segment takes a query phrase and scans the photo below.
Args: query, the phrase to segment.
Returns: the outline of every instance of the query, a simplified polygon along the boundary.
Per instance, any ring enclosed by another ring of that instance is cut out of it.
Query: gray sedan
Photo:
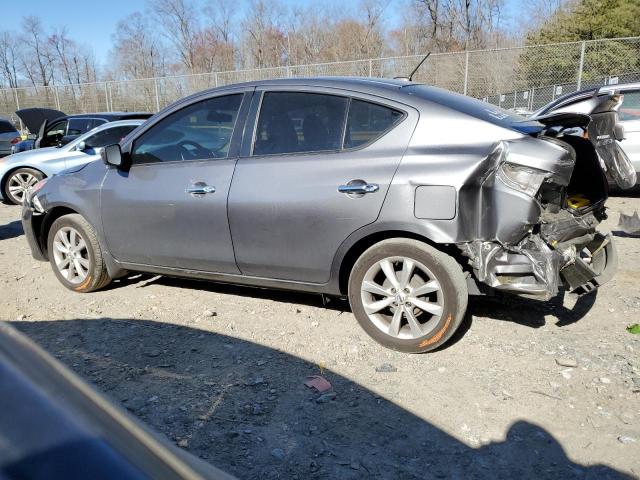
[[[613,134],[618,96],[602,98],[597,122],[584,114],[549,115],[533,121],[461,95],[407,81],[337,77],[267,81],[228,86],[195,94],[163,110],[118,144],[105,147],[102,160],[37,184],[23,207],[23,225],[35,259],[48,260],[62,285],[77,292],[93,292],[130,270],[348,297],[356,319],[370,336],[383,345],[403,352],[426,352],[447,342],[464,317],[469,294],[482,294],[497,290],[547,300],[563,289],[585,295],[614,276],[616,261],[613,238],[596,230],[605,215],[606,182],[596,147],[610,170],[620,166],[610,143],[594,145],[587,138]]]
[[[137,119],[118,121],[104,124],[86,133],[75,140],[63,146],[42,148],[13,154],[0,160],[0,199],[15,204],[22,203],[26,192],[40,180],[67,169],[81,166],[99,158],[100,149],[107,145],[112,144],[125,137],[145,121]]]

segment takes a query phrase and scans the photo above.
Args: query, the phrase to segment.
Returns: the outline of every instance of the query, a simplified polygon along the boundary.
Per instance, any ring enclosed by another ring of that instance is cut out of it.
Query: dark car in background
[[[67,115],[57,110],[42,108],[28,108],[16,111],[16,115],[20,118],[31,134],[28,139],[15,145],[11,153],[15,153],[31,149],[65,145],[81,135],[104,123],[121,120],[138,119],[147,119],[153,115],[149,112],[104,112]]]
[[[21,141],[21,138],[19,133],[11,121],[0,117],[0,157],[8,155],[12,153],[12,146]]]

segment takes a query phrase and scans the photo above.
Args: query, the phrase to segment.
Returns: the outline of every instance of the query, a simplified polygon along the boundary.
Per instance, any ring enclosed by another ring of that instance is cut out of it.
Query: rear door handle
[[[379,189],[379,184],[368,183],[362,180],[351,180],[348,184],[344,185],[340,185],[338,188],[338,192],[347,194],[356,195],[362,195],[370,193],[376,193]]]
[[[194,195],[201,195],[211,193],[215,193],[216,190],[214,186],[211,186],[205,185],[203,186],[193,186],[186,189],[186,193]]]

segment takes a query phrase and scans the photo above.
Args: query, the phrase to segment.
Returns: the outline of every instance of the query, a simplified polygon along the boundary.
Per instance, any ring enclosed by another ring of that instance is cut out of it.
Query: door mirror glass
[[[123,166],[122,157],[122,152],[119,144],[113,144],[104,148],[101,152],[101,157],[104,163],[108,165],[114,166],[119,168]]]

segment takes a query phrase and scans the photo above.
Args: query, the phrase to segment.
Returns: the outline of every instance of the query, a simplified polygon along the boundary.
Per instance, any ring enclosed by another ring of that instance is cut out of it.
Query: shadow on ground
[[[324,374],[334,386],[335,398],[319,397],[303,385],[305,377],[319,373],[317,366],[283,352],[234,338],[186,327],[149,321],[105,318],[88,320],[17,322],[11,323],[154,428],[196,455],[243,479],[262,478],[325,479],[376,478],[410,479],[437,478],[627,478],[618,471],[603,465],[583,466],[570,461],[558,441],[541,427],[522,421],[511,424],[504,441],[473,448],[362,386],[329,371]]]
[[[0,225],[0,240],[5,240],[15,238],[20,236],[24,234],[22,226],[21,221],[17,220],[4,225]]]

